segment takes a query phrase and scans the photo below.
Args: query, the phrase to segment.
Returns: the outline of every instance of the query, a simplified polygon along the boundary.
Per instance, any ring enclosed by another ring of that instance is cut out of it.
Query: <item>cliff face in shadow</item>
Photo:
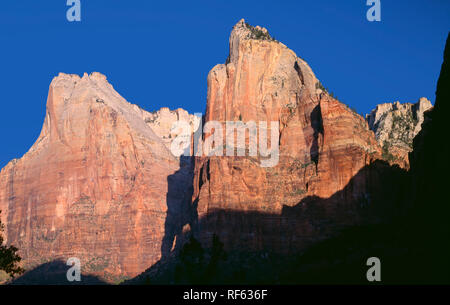
[[[164,230],[164,234],[161,245],[161,259],[163,260],[170,255],[171,251],[179,244],[183,236],[183,229],[185,225],[189,225],[193,218],[193,211],[190,203],[190,199],[192,196],[192,185],[194,160],[192,157],[182,156],[180,158],[180,169],[173,174],[167,177],[168,190],[166,196],[167,209]]]
[[[210,241],[213,234],[217,234],[225,244],[225,249],[230,250],[268,251],[287,255],[301,251],[318,241],[336,235],[342,228],[355,225],[387,222],[401,213],[407,173],[398,167],[392,167],[383,161],[376,161],[362,168],[350,181],[345,188],[326,198],[315,196],[307,196],[294,206],[283,206],[280,214],[255,211],[236,211],[225,209],[218,209],[210,212],[198,220],[198,232],[195,236],[202,241]],[[361,179],[365,179],[366,193],[355,200],[355,188],[359,188]]]
[[[182,251],[174,250],[162,260],[128,283],[179,283],[188,284],[197,283],[212,284],[261,283],[270,284],[293,283],[357,283],[365,279],[366,266],[364,259],[373,256],[388,255],[396,235],[396,230],[386,230],[399,222],[405,209],[404,196],[409,178],[408,173],[397,166],[391,166],[383,161],[377,161],[360,170],[344,189],[327,198],[312,196],[306,197],[293,207],[284,206],[280,214],[263,213],[255,211],[241,211],[217,210],[193,222],[198,224],[196,232],[186,232],[180,240],[187,241],[193,234],[198,240],[208,241],[202,244],[204,249],[192,254],[187,262]],[[355,205],[347,205],[346,197],[351,194],[355,182],[361,177],[368,179],[369,193]],[[211,261],[216,251],[213,242],[213,233],[226,243],[223,248],[226,253],[218,262],[214,261],[214,270],[211,272]],[[395,247],[395,253],[406,253],[405,249]],[[187,267],[195,260],[195,267],[192,273]],[[345,266],[352,268],[353,272],[342,270]],[[177,249],[183,249],[187,246],[178,245]]]

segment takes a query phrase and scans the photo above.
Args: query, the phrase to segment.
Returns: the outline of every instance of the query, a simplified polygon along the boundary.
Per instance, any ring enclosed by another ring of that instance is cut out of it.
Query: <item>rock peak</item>
[[[253,26],[246,22],[245,23],[245,19],[241,19],[233,28],[229,38],[230,54],[229,61],[234,62],[238,56],[239,46],[243,41],[248,40],[253,40],[268,41],[277,42],[269,33],[267,29],[263,27],[257,26]]]
[[[259,34],[268,34],[268,30],[266,28],[256,25],[258,26],[253,26],[248,23],[243,18],[237,22],[233,28],[232,33],[233,35],[233,32],[237,32],[241,34],[248,34],[246,35],[241,35],[245,37],[243,38],[256,39],[261,38],[261,41],[263,37],[252,37],[252,32],[258,31],[262,32]]]
[[[245,26],[246,23],[244,18],[243,18],[239,20],[233,28],[241,27]]]
[[[431,108],[432,107],[432,103],[425,97],[422,97],[418,99],[420,100],[415,104],[419,105],[419,107]]]
[[[261,167],[262,159],[252,159],[246,144],[244,156],[239,158],[213,157],[205,156],[195,160],[192,202],[196,203],[198,219],[205,219],[200,230],[194,229],[200,241],[207,242],[213,228],[229,223],[229,232],[225,229],[217,233],[226,248],[279,249],[272,241],[279,240],[280,227],[266,231],[266,221],[249,215],[246,223],[242,223],[229,213],[218,221],[216,211],[252,211],[256,215],[282,215],[287,208],[296,206],[305,198],[329,198],[345,189],[344,193],[319,208],[324,211],[335,203],[338,207],[340,198],[351,198],[348,206],[361,206],[360,198],[366,198],[369,189],[361,182],[354,189],[352,179],[358,174],[362,181],[366,181],[366,173],[359,172],[372,160],[382,153],[373,133],[359,115],[355,115],[348,107],[326,94],[308,64],[287,47],[270,37],[266,29],[249,25],[242,19],[233,28],[230,38],[230,57],[225,65],[216,65],[208,75],[208,85],[207,104],[204,122],[275,122],[279,124],[275,131],[271,143],[277,145],[276,165],[269,169]],[[291,227],[285,232],[299,232],[298,245],[306,244],[300,239],[303,234],[310,238],[310,223],[295,222],[299,225],[299,231]],[[338,214],[330,211],[330,219],[345,219]],[[325,231],[321,228],[314,233],[317,237]],[[250,131],[245,143],[251,144]],[[204,131],[203,140],[211,134]],[[346,217],[351,221],[356,221],[357,217]],[[225,146],[231,143],[224,139]],[[290,240],[298,237],[288,236]],[[371,177],[368,172],[367,179]]]
[[[53,79],[48,95],[46,116],[40,136],[33,146],[21,159],[11,162],[0,173],[0,207],[6,228],[7,241],[19,247],[26,267],[31,269],[45,261],[51,261],[60,257],[78,257],[83,262],[95,262],[84,267],[87,273],[93,273],[107,281],[114,281],[121,277],[133,277],[161,259],[162,249],[171,249],[173,239],[167,238],[167,224],[162,216],[173,212],[177,215],[187,215],[188,211],[183,210],[190,198],[187,190],[192,179],[190,166],[180,168],[181,162],[169,151],[166,138],[171,135],[168,126],[179,117],[189,119],[189,114],[180,110],[176,113],[165,113],[158,121],[163,126],[154,126],[145,120],[150,114],[125,100],[107,81],[103,74],[96,72],[82,76],[61,73]],[[176,211],[168,210],[169,206],[183,207]],[[32,223],[22,220],[33,218]],[[168,196],[169,191],[176,195]]]

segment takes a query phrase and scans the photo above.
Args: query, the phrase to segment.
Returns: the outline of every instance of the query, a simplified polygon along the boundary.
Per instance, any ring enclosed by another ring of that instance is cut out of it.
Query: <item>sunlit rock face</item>
[[[366,116],[370,129],[374,132],[379,143],[383,150],[383,157],[393,164],[397,164],[404,168],[409,168],[409,162],[408,155],[412,150],[414,137],[418,134],[421,129],[422,124],[424,120],[424,113],[433,108],[431,102],[422,96],[417,103],[407,103],[401,104],[398,102],[380,104]]]
[[[230,38],[230,53],[226,63],[215,66],[208,75],[208,91],[205,121],[279,122],[279,162],[274,167],[261,167],[261,157],[226,157],[198,157],[195,166],[193,203],[198,212],[198,227],[200,238],[207,241],[213,233],[219,234],[227,247],[259,249],[269,248],[287,251],[302,248],[308,241],[323,237],[328,228],[316,224],[323,220],[324,225],[327,221],[334,225],[359,223],[361,219],[358,209],[363,202],[369,201],[369,184],[375,179],[369,170],[356,177],[358,172],[382,154],[374,135],[363,118],[332,97],[325,91],[308,64],[283,44],[271,38],[267,30],[260,27],[252,27],[241,20],[234,26]],[[286,224],[284,211],[289,207],[303,205],[302,209],[309,209],[307,201],[319,198],[329,198],[339,191],[343,191],[325,203],[310,203],[321,212],[307,220],[307,211],[294,220],[295,224]]]
[[[0,173],[0,208],[6,229],[7,242],[18,247],[26,265],[31,267],[57,258],[65,261],[70,257],[80,257],[83,272],[100,274],[107,281],[116,281],[138,274],[156,262],[161,256],[163,239],[167,244],[171,242],[175,223],[182,222],[182,210],[190,197],[187,193],[192,177],[189,164],[180,169],[180,160],[172,155],[164,139],[170,135],[167,130],[153,129],[148,118],[156,116],[129,103],[116,92],[103,74],[94,73],[82,76],[61,74],[53,79],[49,90],[45,121],[40,136],[30,150],[20,159],[11,161]],[[164,127],[180,117],[163,118],[161,123]],[[189,114],[178,110],[184,116],[189,118]]]

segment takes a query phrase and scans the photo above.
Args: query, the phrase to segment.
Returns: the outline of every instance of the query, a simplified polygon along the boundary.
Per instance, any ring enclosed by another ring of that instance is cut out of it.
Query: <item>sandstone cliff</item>
[[[360,207],[371,203],[370,189],[378,180],[370,170],[353,179],[357,173],[381,156],[381,149],[364,119],[325,92],[309,65],[283,44],[272,39],[266,29],[250,26],[242,19],[234,27],[230,36],[230,53],[226,63],[215,66],[208,75],[208,91],[205,121],[274,121],[279,122],[279,163],[273,167],[260,167],[261,156],[251,157],[198,157],[195,164],[193,201],[198,213],[198,230],[200,238],[205,241],[214,233],[219,234],[226,247],[259,249],[268,248],[286,251],[304,247],[308,242],[324,237],[331,227],[361,222]],[[287,207],[298,206],[300,202],[304,209],[313,208],[318,213],[308,219],[306,210],[299,218],[286,217],[281,214]],[[328,198],[339,191],[343,192],[324,203],[317,203],[315,199]],[[285,223],[290,221],[294,223],[291,227]]]
[[[408,154],[412,151],[413,141],[414,137],[418,134],[421,129],[422,124],[424,120],[424,112],[432,109],[432,105],[430,101],[425,98],[420,98],[418,102],[414,104],[410,103],[401,104],[398,102],[380,104],[366,116],[370,128],[374,133],[380,145],[383,149],[383,157],[393,164],[398,164],[404,168],[409,168],[409,163]]]
[[[149,113],[125,101],[107,81],[105,76],[98,73],[82,76],[61,74],[54,78],[49,89],[45,121],[40,136],[31,148],[21,159],[12,161],[0,172],[0,208],[6,229],[7,242],[17,245],[27,268],[57,259],[65,261],[70,257],[80,257],[83,272],[99,274],[110,282],[133,276],[144,270],[160,258],[164,239],[169,248],[173,239],[173,224],[182,222],[183,208],[187,208],[186,199],[190,198],[189,187],[192,177],[189,163],[180,169],[180,160],[170,153],[165,140],[170,133],[167,127],[175,120],[190,116],[180,109],[174,113],[164,109],[159,111],[160,115]],[[157,118],[160,126],[156,128],[147,118]]]

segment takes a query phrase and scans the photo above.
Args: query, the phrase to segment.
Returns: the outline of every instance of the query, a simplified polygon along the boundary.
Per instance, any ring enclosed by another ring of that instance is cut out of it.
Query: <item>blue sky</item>
[[[13,158],[19,158],[29,149],[39,135],[44,120],[46,99],[50,82],[60,72],[81,74],[87,72],[98,71],[106,75],[117,91],[129,101],[151,111],[164,106],[175,108],[181,107],[191,112],[203,112],[206,104],[206,76],[213,66],[226,60],[228,53],[228,37],[233,25],[242,17],[251,24],[265,26],[277,40],[281,41],[308,62],[321,82],[342,101],[364,113],[369,112],[376,104],[389,101],[414,102],[423,95],[434,101],[434,94],[446,38],[450,29],[450,0],[381,0],[381,22],[370,23],[366,19],[366,0],[267,1],[263,0],[156,1],[144,0],[81,0],[81,22],[68,22],[66,18],[66,0],[16,0],[0,2],[0,72],[1,105],[0,134],[2,145],[0,152],[0,168]]]

